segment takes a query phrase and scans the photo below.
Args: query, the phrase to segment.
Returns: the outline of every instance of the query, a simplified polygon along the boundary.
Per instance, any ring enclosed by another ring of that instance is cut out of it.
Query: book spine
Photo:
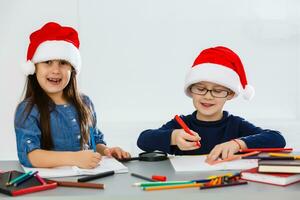
[[[26,194],[40,191],[51,189],[53,189],[57,187],[57,184],[56,183],[53,183],[49,184],[37,186],[32,187],[18,190],[10,192],[12,193],[12,196],[17,196]]]

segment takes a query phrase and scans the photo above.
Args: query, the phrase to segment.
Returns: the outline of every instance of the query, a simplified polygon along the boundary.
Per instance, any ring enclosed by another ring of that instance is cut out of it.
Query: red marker
[[[185,132],[193,136],[194,136],[194,135],[182,119],[177,115],[175,115],[175,119],[182,128],[183,128]],[[198,142],[197,140],[196,145],[200,147],[201,145],[199,141]]]

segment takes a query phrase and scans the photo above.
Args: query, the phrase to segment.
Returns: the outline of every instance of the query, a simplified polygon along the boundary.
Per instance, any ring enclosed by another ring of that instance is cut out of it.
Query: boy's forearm
[[[38,149],[28,153],[28,156],[29,160],[34,167],[39,167],[41,168],[46,167],[50,167],[69,166],[74,166],[76,157],[75,154],[77,152],[65,152],[51,151]]]

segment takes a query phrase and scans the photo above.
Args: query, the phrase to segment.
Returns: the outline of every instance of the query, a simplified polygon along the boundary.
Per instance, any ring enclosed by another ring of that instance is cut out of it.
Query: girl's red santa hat
[[[238,55],[228,48],[221,46],[209,48],[202,51],[196,59],[192,67],[188,72],[186,77],[184,90],[187,96],[191,97],[190,86],[196,83],[203,81],[212,82],[223,86],[228,88],[234,92],[237,97],[241,92],[244,98],[244,99],[248,100],[252,99],[255,93],[254,88],[248,84],[245,71],[242,63]]]
[[[40,29],[34,32],[30,36],[30,43],[28,47],[27,54],[27,62],[22,65],[22,69],[25,75],[31,75],[35,73],[35,66],[34,64],[45,61],[59,59],[68,61],[73,67],[78,74],[81,68],[81,58],[79,50],[79,46],[80,44],[77,31],[74,28],[62,26],[57,23],[53,22],[49,22]]]

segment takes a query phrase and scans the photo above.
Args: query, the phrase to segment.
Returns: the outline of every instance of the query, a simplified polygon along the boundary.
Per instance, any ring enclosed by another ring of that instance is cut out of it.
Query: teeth
[[[50,78],[48,78],[48,80],[57,82],[61,80],[60,79]]]

